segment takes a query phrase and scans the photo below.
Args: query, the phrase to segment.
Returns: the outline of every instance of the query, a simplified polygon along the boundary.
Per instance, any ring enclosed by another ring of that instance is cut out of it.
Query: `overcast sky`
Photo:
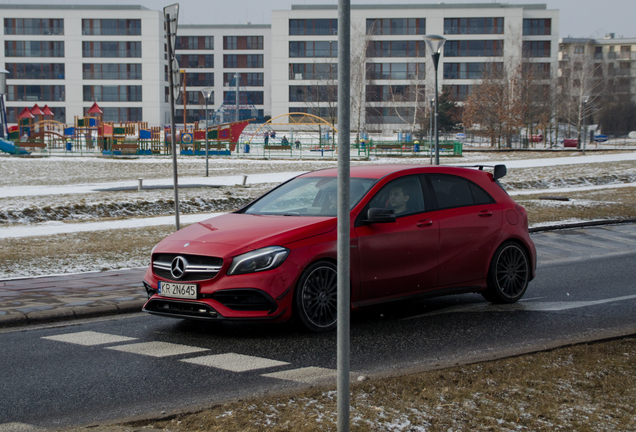
[[[37,0],[0,0],[0,4],[93,4],[129,4],[142,5],[150,9],[161,10],[164,6],[175,3],[180,3],[179,24],[243,24],[249,21],[253,24],[270,24],[272,10],[289,10],[292,4],[326,4],[337,5],[337,0],[232,0],[228,1],[216,0],[167,0],[163,2],[152,0]],[[560,13],[560,37],[580,37],[601,38],[608,33],[615,33],[617,37],[625,37],[636,38],[636,0],[507,0],[499,3],[518,4],[546,4],[548,9],[558,9]],[[414,0],[351,0],[351,4],[392,4],[441,3],[438,1]],[[447,4],[468,3],[494,3],[489,0],[443,0]]]

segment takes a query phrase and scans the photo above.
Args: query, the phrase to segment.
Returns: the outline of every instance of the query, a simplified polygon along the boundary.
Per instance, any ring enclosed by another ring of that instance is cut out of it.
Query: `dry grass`
[[[636,338],[626,338],[607,342],[574,346],[494,361],[363,382],[352,385],[351,400],[352,431],[513,431],[635,431],[636,424]],[[336,393],[332,388],[308,390],[291,396],[269,397],[220,405],[200,412],[171,416],[162,420],[144,421],[108,427],[90,427],[95,432],[136,431],[180,431],[336,431]]]

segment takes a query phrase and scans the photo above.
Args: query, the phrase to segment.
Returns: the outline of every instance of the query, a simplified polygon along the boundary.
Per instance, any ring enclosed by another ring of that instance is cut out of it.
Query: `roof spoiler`
[[[484,167],[493,168],[494,168],[494,170],[493,177],[495,181],[503,177],[507,174],[507,170],[506,165],[502,164],[498,164],[493,167],[494,166],[484,165],[475,165],[474,167],[478,168],[479,170],[483,170]]]

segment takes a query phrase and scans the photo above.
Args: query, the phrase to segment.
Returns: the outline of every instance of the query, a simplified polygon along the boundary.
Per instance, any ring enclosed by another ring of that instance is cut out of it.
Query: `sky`
[[[165,3],[153,0],[5,0],[0,0],[0,4],[90,4],[141,5],[153,10],[162,10],[164,6],[178,2],[180,6],[179,24],[244,24],[248,22],[255,24],[271,24],[271,10],[290,10],[292,4],[326,4],[337,5],[337,0],[234,0],[227,2],[216,0],[165,0]],[[601,38],[610,33],[615,33],[616,37],[636,38],[636,27],[634,20],[636,13],[636,0],[507,0],[499,3],[518,4],[546,4],[548,9],[558,9],[560,13],[560,37],[578,37]],[[351,0],[351,4],[402,4],[441,3],[438,1],[414,0]],[[469,3],[493,3],[493,0],[443,0],[446,4]]]

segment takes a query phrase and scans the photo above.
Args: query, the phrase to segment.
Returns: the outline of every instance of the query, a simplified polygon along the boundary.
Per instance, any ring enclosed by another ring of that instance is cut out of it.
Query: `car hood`
[[[230,213],[216,217],[191,225],[176,232],[167,237],[157,245],[154,252],[194,254],[221,256],[240,253],[272,245],[284,246],[290,243],[329,232],[335,229],[337,223],[336,218],[287,216],[265,216],[234,213]]]

